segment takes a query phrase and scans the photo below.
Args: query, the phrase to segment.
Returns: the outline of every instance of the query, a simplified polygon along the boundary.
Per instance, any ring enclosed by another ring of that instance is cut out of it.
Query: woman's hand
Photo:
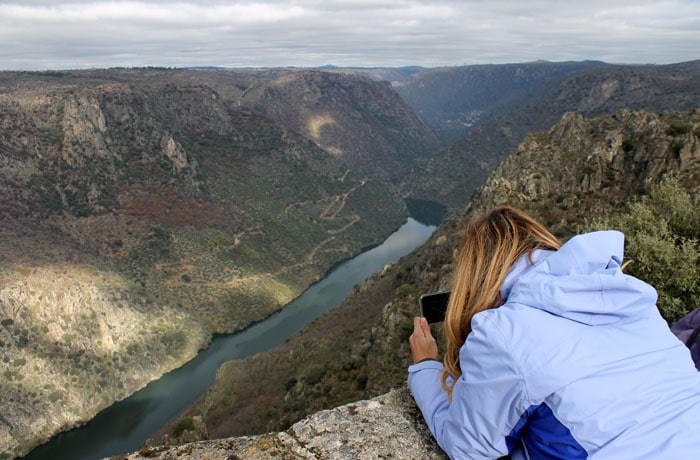
[[[429,324],[424,317],[414,317],[414,330],[412,334],[409,338],[409,342],[414,364],[426,359],[437,359],[438,355],[438,350],[436,341],[432,335]]]

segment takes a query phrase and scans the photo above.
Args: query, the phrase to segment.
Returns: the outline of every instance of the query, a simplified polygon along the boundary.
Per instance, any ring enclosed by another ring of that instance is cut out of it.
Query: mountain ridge
[[[403,193],[416,198],[437,201],[454,209],[465,205],[477,187],[483,183],[488,175],[529,133],[544,131],[554,124],[567,111],[578,112],[586,116],[595,116],[623,109],[641,109],[657,112],[668,110],[683,110],[692,111],[700,105],[700,60],[661,66],[611,66],[574,73],[548,91],[549,95],[513,112],[493,118],[475,126],[462,138],[443,151],[429,158],[418,160],[399,185]]]

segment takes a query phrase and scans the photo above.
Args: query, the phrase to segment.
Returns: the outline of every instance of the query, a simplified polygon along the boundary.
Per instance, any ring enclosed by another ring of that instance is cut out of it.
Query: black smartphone
[[[450,291],[440,291],[421,295],[420,301],[422,316],[426,318],[429,324],[444,321],[447,307],[450,295]]]

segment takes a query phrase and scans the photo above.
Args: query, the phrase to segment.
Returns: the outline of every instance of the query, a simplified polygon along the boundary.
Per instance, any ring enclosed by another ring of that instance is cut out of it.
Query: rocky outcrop
[[[473,211],[480,212],[503,203],[525,203],[556,230],[565,231],[585,219],[603,215],[625,204],[634,195],[648,193],[651,186],[669,177],[678,176],[689,189],[695,188],[700,180],[700,109],[693,112],[670,112],[659,114],[636,110],[624,110],[589,120],[577,113],[568,113],[546,133],[528,136],[513,154],[499,165],[485,184],[477,190],[471,204]]]
[[[700,104],[700,60],[686,63],[661,66],[608,66],[574,73],[564,80],[554,79],[548,82],[546,87],[532,93],[525,93],[527,104],[520,104],[524,99],[511,100],[501,108],[511,107],[511,111],[471,127],[464,137],[439,154],[417,162],[402,180],[401,188],[404,193],[413,197],[438,201],[454,208],[465,207],[475,191],[502,160],[509,156],[530,133],[546,131],[567,112],[576,112],[588,118],[626,109],[644,110],[653,113],[668,111],[693,112]],[[439,78],[434,84],[439,88],[442,82]],[[424,82],[429,87],[429,79]]]
[[[404,386],[372,399],[348,404],[333,409],[321,411],[295,424],[286,431],[255,436],[248,436],[196,442],[175,446],[148,446],[135,453],[112,457],[111,460],[140,460],[148,458],[159,458],[165,460],[214,460],[275,458],[285,460],[299,459],[316,460],[344,460],[386,458],[425,460],[442,460],[447,459],[432,437],[406,386]]]

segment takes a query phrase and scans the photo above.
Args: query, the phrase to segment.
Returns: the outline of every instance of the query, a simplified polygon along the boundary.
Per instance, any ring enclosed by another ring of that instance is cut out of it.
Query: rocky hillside
[[[278,349],[241,361],[231,361],[220,369],[215,383],[205,396],[162,434],[178,435],[178,428],[192,423],[193,417],[201,417],[212,438],[277,431],[317,410],[382,393],[404,382],[410,357],[407,340],[412,330],[412,317],[418,313],[418,297],[423,293],[449,287],[454,249],[458,246],[465,220],[498,204],[510,204],[530,212],[564,238],[571,236],[587,220],[625,212],[628,205],[647,193],[665,178],[675,175],[680,186],[690,194],[696,208],[700,198],[700,111],[656,113],[625,110],[588,120],[579,114],[567,114],[547,132],[531,135],[501,164],[478,191],[468,207],[452,214],[422,247],[372,277],[340,306],[312,323]],[[692,298],[686,297],[686,310],[694,307]],[[266,375],[263,381],[252,376]]]
[[[0,373],[0,456],[21,454],[58,431],[86,420],[103,408],[191,358],[217,332],[235,331],[278,310],[336,263],[381,240],[402,223],[407,214],[403,202],[391,186],[357,173],[304,137],[260,115],[234,108],[232,102],[259,76],[252,74],[156,70],[118,70],[88,72],[0,73]]]
[[[498,115],[514,111],[542,98],[557,87],[566,76],[586,70],[609,67],[609,64],[594,61],[572,62],[538,62],[492,65],[479,65],[425,69],[414,74],[404,82],[396,85],[396,90],[409,105],[415,108],[424,120],[436,129],[444,140],[451,143],[464,136],[471,126],[481,123]]]
[[[270,81],[264,81],[247,89],[239,98],[239,104],[264,115],[310,139],[353,169],[373,178],[395,181],[401,178],[406,169],[417,159],[437,152],[441,146],[434,133],[392,89],[389,83],[373,81],[355,76],[338,73],[305,71],[282,76]]]
[[[433,157],[419,160],[401,183],[403,192],[416,198],[431,199],[456,208],[465,206],[475,189],[482,184],[488,175],[529,133],[543,131],[549,128],[566,112],[576,112],[586,116],[596,116],[627,108],[648,110],[656,113],[667,110],[693,111],[700,105],[700,60],[686,63],[661,66],[607,66],[576,72],[563,79],[552,79],[545,84],[552,87],[528,89],[514,104],[498,108],[511,111],[472,127],[465,137],[451,145],[447,150]],[[435,80],[434,87],[442,87],[442,80]],[[525,106],[519,101],[527,101]]]

